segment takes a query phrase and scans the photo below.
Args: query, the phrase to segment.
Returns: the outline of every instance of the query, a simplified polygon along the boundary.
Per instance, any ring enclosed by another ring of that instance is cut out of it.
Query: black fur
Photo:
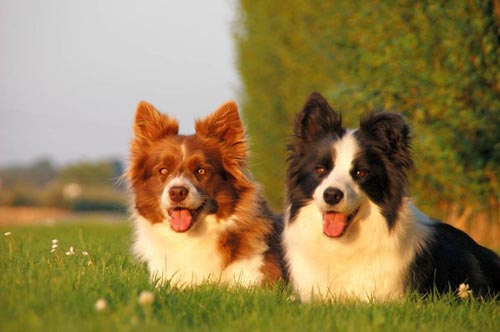
[[[423,293],[431,293],[435,291],[439,293],[444,293],[450,290],[456,291],[461,283],[468,284],[474,295],[488,298],[500,293],[500,258],[492,251],[479,245],[465,233],[445,223],[436,222],[432,226],[432,235],[423,252],[419,253],[410,268],[408,282],[410,289]]]
[[[275,255],[278,261],[281,274],[285,282],[288,282],[288,270],[285,265],[284,253],[283,248],[281,244],[281,236],[284,228],[283,221],[283,214],[278,215],[272,212],[265,200],[261,198],[259,201],[259,216],[266,219],[272,219],[272,232],[268,233],[266,237],[266,243],[268,246],[268,248],[264,255]]]
[[[289,157],[288,157],[287,184],[287,200],[292,203],[290,214],[290,221],[293,221],[297,211],[307,203],[312,197],[314,190],[321,181],[321,177],[313,172],[318,163],[323,163],[326,168],[332,170],[331,159],[331,143],[340,138],[345,134],[345,130],[342,126],[342,121],[340,113],[335,112],[321,94],[314,92],[309,97],[302,110],[295,118],[294,133],[292,143],[288,145]]]
[[[323,96],[317,92],[313,92],[309,97],[304,106],[302,112],[299,113],[295,120],[294,135],[304,143],[309,143],[314,142],[329,134],[334,134],[341,136],[345,133],[345,129],[342,126],[342,120],[341,115],[333,110]]]
[[[412,161],[410,153],[410,145],[409,128],[402,116],[394,113],[382,112],[369,115],[361,119],[359,129],[355,134],[364,150],[360,155],[369,171],[369,176],[360,184],[362,188],[368,195],[380,208],[387,221],[390,230],[396,221],[403,197],[407,195],[406,191],[407,183],[407,172],[412,166]]]

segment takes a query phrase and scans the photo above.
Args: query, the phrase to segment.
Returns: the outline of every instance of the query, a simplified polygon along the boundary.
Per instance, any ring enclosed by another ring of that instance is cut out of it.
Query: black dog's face
[[[291,223],[301,207],[314,202],[323,217],[323,232],[330,237],[338,237],[343,235],[350,223],[352,223],[363,204],[368,204],[368,199],[379,206],[387,221],[389,227],[393,226],[406,188],[406,171],[411,165],[408,141],[408,128],[400,115],[389,113],[379,113],[363,118],[357,131],[347,131],[342,127],[340,115],[333,111],[323,97],[317,94],[312,94],[302,112],[298,115],[295,126],[295,140],[289,147],[288,190],[288,200],[291,206],[290,217]]]

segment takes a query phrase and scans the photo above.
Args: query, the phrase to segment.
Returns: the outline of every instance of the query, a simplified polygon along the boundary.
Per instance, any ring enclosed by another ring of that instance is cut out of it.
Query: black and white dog
[[[500,259],[494,252],[479,245],[463,232],[447,224],[433,221],[421,213],[412,203],[407,191],[407,173],[411,166],[409,128],[401,115],[385,112],[375,113],[361,119],[359,129],[349,130],[342,127],[341,116],[333,110],[323,96],[314,92],[296,118],[293,141],[289,146],[287,181],[287,207],[283,240],[292,286],[305,302],[312,298],[327,299],[352,299],[384,301],[400,298],[408,291],[416,291],[421,293],[455,291],[463,283],[469,286],[475,296],[489,296],[500,292]]]

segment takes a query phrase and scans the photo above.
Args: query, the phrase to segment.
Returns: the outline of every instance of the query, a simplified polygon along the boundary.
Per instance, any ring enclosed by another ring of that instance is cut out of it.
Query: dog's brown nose
[[[181,202],[186,199],[188,193],[188,189],[184,187],[180,186],[175,186],[171,188],[170,187],[169,193],[170,199],[175,202]]]

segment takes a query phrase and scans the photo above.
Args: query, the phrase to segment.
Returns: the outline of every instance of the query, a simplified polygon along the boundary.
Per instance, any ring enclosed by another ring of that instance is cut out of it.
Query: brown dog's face
[[[243,128],[238,113],[236,104],[231,102],[225,104],[212,114],[205,118],[196,122],[196,134],[187,136],[178,135],[178,125],[176,121],[161,114],[151,105],[144,102],[138,105],[134,127],[135,136],[131,146],[131,162],[128,174],[135,197],[135,210],[152,223],[169,222],[172,229],[177,232],[185,232],[210,213],[220,219],[228,218],[233,212],[235,205],[242,193],[250,186],[244,172],[247,154]]]

